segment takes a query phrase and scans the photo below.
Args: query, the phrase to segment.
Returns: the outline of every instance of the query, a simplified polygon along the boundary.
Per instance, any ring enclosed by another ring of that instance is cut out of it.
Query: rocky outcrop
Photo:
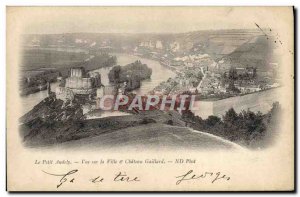
[[[84,118],[80,102],[76,100],[72,101],[67,101],[65,102],[52,96],[48,97],[43,100],[38,104],[30,111],[20,118],[20,122],[24,124],[29,124],[39,119],[40,121],[47,122],[65,121],[70,120],[77,120],[84,119]]]
[[[69,125],[73,125],[77,122],[81,120],[85,119],[83,115],[82,106],[79,100],[67,101],[65,102],[52,96],[46,98],[34,107],[34,108],[19,119],[20,123],[20,135],[26,143],[30,141],[31,142],[44,144],[45,142],[54,137],[58,137],[53,133],[53,131],[57,130],[61,131],[65,131],[65,126]],[[72,141],[74,137],[69,136]],[[59,138],[56,140],[59,141]]]

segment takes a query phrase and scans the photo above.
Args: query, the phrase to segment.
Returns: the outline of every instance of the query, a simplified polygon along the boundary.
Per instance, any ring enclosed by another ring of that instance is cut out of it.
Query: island
[[[109,81],[117,84],[118,83],[122,83],[126,82],[126,86],[125,90],[127,91],[131,91],[135,89],[140,88],[140,84],[142,80],[149,79],[150,79],[152,73],[152,69],[147,66],[146,64],[142,64],[141,61],[138,60],[130,64],[128,64],[124,66],[114,66],[110,71],[108,75],[109,79]]]

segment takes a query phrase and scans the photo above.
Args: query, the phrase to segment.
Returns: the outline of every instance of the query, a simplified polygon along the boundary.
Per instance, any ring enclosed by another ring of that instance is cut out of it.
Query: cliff
[[[19,121],[24,124],[28,124],[28,126],[31,126],[33,122],[39,120],[43,122],[51,122],[62,121],[73,120],[84,119],[83,115],[80,101],[76,100],[75,99],[72,103],[68,101],[64,103],[63,101],[59,99],[55,99],[55,98],[51,96],[44,99],[31,110],[20,118]]]

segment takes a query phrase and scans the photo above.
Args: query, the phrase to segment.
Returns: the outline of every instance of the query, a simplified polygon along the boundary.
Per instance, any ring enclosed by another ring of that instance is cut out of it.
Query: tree
[[[230,80],[234,81],[238,79],[238,76],[237,71],[235,67],[231,67],[229,71],[229,76],[228,76]]]
[[[224,133],[227,139],[231,140],[232,141],[237,141],[239,138],[239,119],[238,115],[233,108],[230,108],[225,114],[223,117],[224,127]]]
[[[238,119],[238,115],[233,108],[230,108],[225,114],[223,117],[223,120],[225,124],[227,123],[234,124]]]
[[[115,65],[109,73],[109,77],[110,81],[114,82],[115,84],[119,83],[120,79],[121,66],[119,65],[116,66]]]
[[[278,113],[279,113],[279,112],[281,109],[279,102],[274,102],[272,105],[272,107],[270,111],[270,114],[274,115]]]
[[[257,68],[253,68],[253,78],[256,78],[257,76]]]
[[[209,116],[205,121],[207,125],[207,126],[212,127],[221,122],[221,119],[219,117],[215,116]]]
[[[210,116],[206,119],[203,120],[197,116],[197,117],[190,111],[184,111],[182,115],[183,120],[187,122],[192,122],[192,127],[195,129],[210,133],[215,135],[220,136],[231,141],[250,147],[261,147],[266,146],[268,141],[272,140],[278,129],[278,116],[281,115],[281,110],[280,106],[278,102],[273,104],[272,109],[265,115],[260,112],[255,113],[249,110],[244,110],[238,114],[236,112],[233,108],[230,108],[225,114],[222,119],[216,116]]]

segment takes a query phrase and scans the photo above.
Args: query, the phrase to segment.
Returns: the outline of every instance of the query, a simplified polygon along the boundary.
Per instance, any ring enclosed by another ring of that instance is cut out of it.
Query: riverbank
[[[150,56],[146,56],[142,54],[138,54],[134,53],[135,54],[128,53],[129,55],[133,55],[139,57],[151,60],[159,62],[160,64],[161,65],[166,68],[175,73],[176,73],[180,72],[173,66],[167,65],[167,64],[162,62],[159,58],[155,58]]]
[[[213,101],[219,101],[221,100],[230,98],[235,97],[240,97],[248,95],[255,94],[271,90],[278,88],[281,88],[281,86],[277,86],[279,87],[276,87],[265,89],[262,90],[249,93],[242,94],[232,95],[228,95],[224,97],[218,97],[208,98],[204,98],[198,97],[196,96],[195,100],[198,101],[208,101],[206,102]]]
[[[133,90],[132,92],[136,94],[142,95],[146,95],[150,92],[163,81],[167,81],[168,79],[176,76],[176,73],[162,66],[158,61],[154,61],[154,60],[141,57],[126,53],[111,53],[111,55],[113,55],[117,57],[117,65],[120,65],[121,67],[134,62],[139,61],[143,64],[146,64],[152,71],[151,77],[152,78],[141,81],[141,85],[140,88]],[[104,85],[108,85],[110,84],[108,76],[110,69],[102,68],[100,69],[95,70],[92,72],[99,72],[101,75],[101,80]]]
[[[116,57],[105,53],[97,54],[89,54],[88,52],[76,51],[76,49],[69,50],[71,49],[66,48],[64,52],[64,48],[55,48],[51,49],[47,48],[35,48],[31,49],[23,49],[23,60],[22,64],[25,64],[21,66],[22,70],[20,85],[20,95],[23,96],[38,92],[46,89],[47,82],[51,83],[56,82],[58,77],[67,77],[71,67],[84,67],[86,71],[89,71],[105,67],[110,67],[116,64]]]
[[[282,87],[278,87],[280,88],[275,88],[240,96],[230,97],[225,99],[217,100],[211,100],[209,101],[205,100],[195,101],[194,106],[195,109],[191,111],[197,116],[203,118],[207,118],[212,115],[217,116],[221,118],[225,113],[227,111],[232,108],[238,113],[244,110],[250,110],[254,112],[260,111],[262,113],[267,113],[271,109],[274,102],[282,103],[281,95]]]

